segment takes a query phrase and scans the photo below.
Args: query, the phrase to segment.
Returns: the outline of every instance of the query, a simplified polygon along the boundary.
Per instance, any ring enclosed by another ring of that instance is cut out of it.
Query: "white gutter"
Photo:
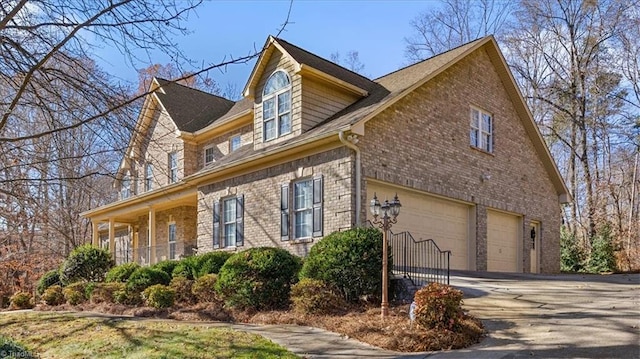
[[[360,217],[361,217],[361,175],[361,153],[360,148],[355,145],[358,141],[357,135],[352,134],[345,138],[344,131],[340,130],[338,134],[340,140],[343,144],[349,148],[353,149],[356,155],[355,172],[356,189],[356,193],[355,200],[356,204],[355,223],[357,227],[361,225]]]

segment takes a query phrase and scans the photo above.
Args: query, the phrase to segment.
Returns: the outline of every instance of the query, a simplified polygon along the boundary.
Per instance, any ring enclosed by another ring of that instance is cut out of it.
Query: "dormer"
[[[254,147],[258,149],[285,141],[300,135],[311,129],[368,94],[377,84],[364,77],[297,47],[281,39],[269,37],[263,51],[252,72],[243,92],[244,96],[252,101],[254,106]]]

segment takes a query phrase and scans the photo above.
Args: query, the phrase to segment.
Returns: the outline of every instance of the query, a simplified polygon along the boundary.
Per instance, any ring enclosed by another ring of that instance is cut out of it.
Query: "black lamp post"
[[[383,319],[388,316],[388,232],[393,224],[397,223],[397,217],[399,214],[401,205],[397,195],[397,193],[392,201],[385,200],[382,204],[378,201],[376,194],[374,192],[374,196],[371,201],[370,208],[373,218],[372,224],[373,223],[383,230],[383,247],[382,270],[382,292],[381,315]]]

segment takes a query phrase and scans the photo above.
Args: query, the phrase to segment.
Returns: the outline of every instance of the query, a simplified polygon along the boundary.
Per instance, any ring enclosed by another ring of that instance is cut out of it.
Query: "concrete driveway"
[[[468,349],[430,354],[427,358],[625,358],[640,358],[640,275],[544,275],[483,273],[479,274],[460,272],[452,276],[451,284],[465,292],[464,308],[482,320],[489,332],[489,336],[479,344]]]

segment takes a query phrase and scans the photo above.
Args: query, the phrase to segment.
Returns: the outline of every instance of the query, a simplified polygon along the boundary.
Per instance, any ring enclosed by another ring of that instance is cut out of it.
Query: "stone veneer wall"
[[[304,242],[282,241],[280,234],[280,195],[281,185],[297,179],[308,178],[319,175],[323,175],[323,234],[326,235],[334,231],[350,228],[354,219],[352,182],[351,177],[354,165],[352,151],[344,147],[336,149],[257,171],[249,174],[199,187],[198,197],[198,253],[213,251],[213,215],[212,208],[214,201],[229,196],[244,195],[244,247],[230,249],[239,250],[250,247],[269,246],[282,247],[297,255],[304,256],[317,239]]]
[[[485,270],[487,261],[487,209],[498,209],[523,215],[523,271],[529,271],[529,256],[530,244],[528,222],[534,219],[542,223],[540,272],[559,272],[559,231],[561,217],[557,194],[488,56],[485,51],[478,51],[453,66],[404,98],[367,123],[365,135],[360,138],[363,160],[363,171],[365,176],[476,204],[476,260],[478,270]],[[494,153],[488,153],[469,147],[470,120],[470,106],[476,106],[494,115]],[[489,180],[482,181],[482,175],[491,175]]]

